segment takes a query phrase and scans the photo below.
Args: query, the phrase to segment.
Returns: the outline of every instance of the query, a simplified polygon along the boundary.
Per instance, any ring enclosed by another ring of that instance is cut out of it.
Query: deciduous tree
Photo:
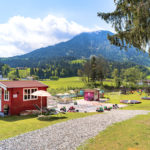
[[[112,71],[112,76],[114,80],[115,84],[117,88],[121,86],[121,80],[120,75],[118,69],[114,69],[113,73]]]

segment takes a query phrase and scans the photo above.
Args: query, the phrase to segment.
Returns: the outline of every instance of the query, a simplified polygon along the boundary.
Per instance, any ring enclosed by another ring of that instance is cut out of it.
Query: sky
[[[91,32],[99,30],[105,30],[114,31],[111,25],[107,24],[97,16],[97,12],[111,12],[115,9],[114,0],[104,0],[106,1],[100,0],[0,0],[0,57],[9,57],[24,54],[32,51],[39,48],[48,46],[56,44],[63,41],[66,41],[74,37],[74,36],[83,32]]]

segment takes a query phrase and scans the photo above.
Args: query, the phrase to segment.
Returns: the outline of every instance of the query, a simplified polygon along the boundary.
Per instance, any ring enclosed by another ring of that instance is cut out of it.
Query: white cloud
[[[72,21],[68,21],[64,18],[60,18],[50,15],[42,19],[40,18],[32,19],[34,18],[27,18],[20,16],[15,16],[11,18],[10,18],[8,22],[4,24],[0,24],[0,57],[8,57],[26,53],[38,48],[44,47],[68,40],[77,34],[81,33],[82,32],[88,32],[99,29],[101,28],[97,27],[93,28],[95,29],[90,29],[76,23],[76,22]]]

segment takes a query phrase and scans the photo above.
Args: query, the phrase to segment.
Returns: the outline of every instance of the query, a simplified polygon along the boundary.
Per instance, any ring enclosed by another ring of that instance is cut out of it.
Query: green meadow
[[[83,82],[82,82],[80,77],[70,77],[66,78],[61,78],[58,80],[44,81],[40,81],[43,83],[49,86],[48,90],[51,94],[55,95],[54,94],[65,92],[66,92],[72,89],[77,89],[84,88],[85,86]]]
[[[24,69],[20,70],[22,69],[18,70],[19,72],[19,77],[22,78],[27,78],[25,77],[30,76],[30,68],[25,68],[27,69]],[[15,78],[15,74],[16,70],[15,68],[11,68],[11,70],[8,74],[9,79],[10,78],[14,78],[13,77]]]
[[[135,91],[134,94],[129,94],[123,95],[125,94],[121,94],[118,92],[111,92],[105,93],[105,97],[108,97],[110,100],[109,99],[108,103],[117,104],[121,104],[120,101],[121,100],[137,100],[143,102],[140,104],[128,104],[126,105],[128,106],[121,109],[132,110],[150,110],[150,101],[148,100],[142,100],[141,97],[148,96],[147,94],[143,92],[141,96],[138,92]]]
[[[63,93],[73,89],[76,89],[89,88],[82,82],[81,77],[68,77],[66,78],[59,78],[59,80],[54,80],[40,81],[43,83],[49,86],[48,91],[52,94],[54,95],[59,93]],[[114,83],[112,79],[108,80],[107,80],[102,83],[105,85],[110,86],[114,86]]]

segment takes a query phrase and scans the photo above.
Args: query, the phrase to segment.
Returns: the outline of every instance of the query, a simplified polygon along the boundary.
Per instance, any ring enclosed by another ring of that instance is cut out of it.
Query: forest
[[[66,57],[59,57],[43,61],[43,62],[38,64],[37,66],[25,67],[12,68],[5,64],[0,63],[0,70],[2,73],[3,77],[6,77],[12,80],[21,79],[25,78],[32,75],[33,79],[40,80],[58,80],[59,78],[70,77],[80,76],[85,84],[90,85],[96,86],[96,84],[102,85],[103,84],[103,80],[108,79],[113,79],[117,88],[118,87],[124,82],[128,82],[133,86],[135,85],[137,81],[141,80],[146,79],[147,76],[150,75],[150,71],[148,67],[147,67],[130,62],[123,62],[109,61],[100,56],[99,57],[93,56],[90,57],[90,59],[76,59],[73,57],[68,57],[64,56]]]

